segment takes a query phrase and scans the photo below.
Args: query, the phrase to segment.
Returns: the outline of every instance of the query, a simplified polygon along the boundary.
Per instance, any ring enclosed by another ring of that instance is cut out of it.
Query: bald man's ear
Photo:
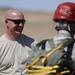
[[[6,26],[8,28],[9,28],[8,21],[9,20],[5,20]]]

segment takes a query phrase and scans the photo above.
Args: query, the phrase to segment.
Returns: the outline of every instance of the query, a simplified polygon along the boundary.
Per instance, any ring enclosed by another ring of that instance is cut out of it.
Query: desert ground
[[[22,10],[22,11],[24,14],[26,21],[25,26],[23,32],[25,34],[36,39],[38,41],[40,41],[44,39],[48,39],[53,37],[56,33],[55,28],[54,30],[54,25],[52,20],[53,16],[53,13],[52,12],[48,12],[36,11],[37,12],[33,11],[26,11]],[[7,10],[2,10],[1,8],[0,13],[0,36],[4,34],[6,30],[5,21],[4,23],[5,18],[5,14]]]

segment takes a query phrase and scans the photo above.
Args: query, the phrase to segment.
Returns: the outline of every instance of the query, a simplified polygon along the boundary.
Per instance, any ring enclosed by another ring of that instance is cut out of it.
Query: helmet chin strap
[[[71,22],[69,25],[70,26],[70,30],[75,36],[75,22]]]

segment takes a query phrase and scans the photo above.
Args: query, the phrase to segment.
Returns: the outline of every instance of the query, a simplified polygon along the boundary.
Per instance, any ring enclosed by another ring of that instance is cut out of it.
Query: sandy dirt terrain
[[[56,32],[54,28],[53,21],[52,22],[53,13],[49,12],[32,12],[26,11],[22,11],[24,14],[26,21],[25,27],[24,28],[23,33],[34,38],[38,41],[42,40],[43,39],[48,39],[53,37],[56,33]],[[6,28],[5,25],[4,21],[5,19],[5,14],[6,10],[0,10],[0,36],[5,33]]]

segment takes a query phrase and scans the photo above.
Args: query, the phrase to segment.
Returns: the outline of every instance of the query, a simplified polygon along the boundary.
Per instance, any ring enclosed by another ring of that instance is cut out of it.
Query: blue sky
[[[60,3],[69,1],[70,2],[74,2],[75,4],[75,0],[0,0],[0,7],[4,7],[15,8],[20,9],[29,10],[36,11],[34,10],[41,11],[54,11],[56,8]]]

